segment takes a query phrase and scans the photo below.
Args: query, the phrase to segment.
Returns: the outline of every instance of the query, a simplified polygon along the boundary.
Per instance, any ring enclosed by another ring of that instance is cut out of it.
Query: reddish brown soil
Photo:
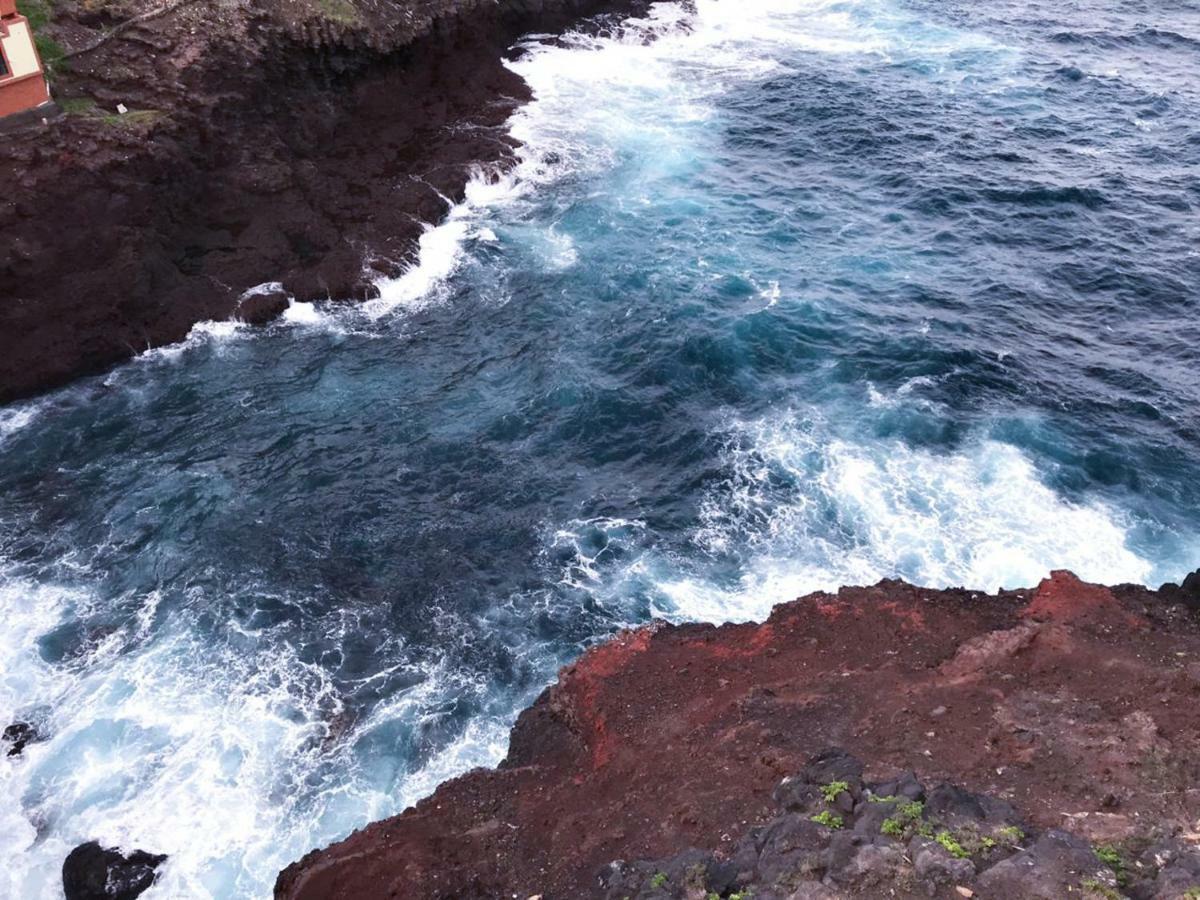
[[[1036,588],[989,595],[961,590],[933,591],[895,582],[808,596],[777,608],[764,624],[657,626],[626,633],[584,655],[520,717],[512,733],[509,756],[497,770],[477,770],[445,784],[418,806],[304,858],[280,874],[278,898],[575,898],[601,895],[596,874],[612,860],[662,859],[689,847],[728,855],[751,827],[780,815],[770,793],[817,751],[840,746],[866,763],[868,780],[914,770],[925,784],[944,779],[1011,802],[1036,829],[1065,828],[1090,841],[1112,843],[1170,837],[1196,843],[1200,808],[1200,588],[1194,575],[1186,588],[1099,587],[1058,571]]]

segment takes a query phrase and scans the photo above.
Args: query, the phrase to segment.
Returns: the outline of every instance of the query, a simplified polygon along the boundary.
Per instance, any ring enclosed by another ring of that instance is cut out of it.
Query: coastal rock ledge
[[[397,817],[376,823],[289,866],[277,879],[277,899],[341,898],[720,898],[957,897],[1002,898],[1200,898],[1200,607],[1200,575],[1155,591],[1136,586],[1102,587],[1058,570],[1034,589],[986,594],[964,590],[927,590],[896,581],[811,595],[777,607],[763,624],[652,626],[624,633],[586,653],[520,717],[512,732],[509,755],[497,769],[469,771]]]

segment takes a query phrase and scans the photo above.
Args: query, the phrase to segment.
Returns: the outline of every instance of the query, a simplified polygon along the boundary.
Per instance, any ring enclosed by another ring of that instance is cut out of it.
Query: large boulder
[[[236,312],[237,318],[251,325],[262,326],[277,318],[286,311],[290,303],[289,295],[280,287],[269,285],[247,291],[241,298]]]
[[[104,848],[95,841],[79,845],[68,855],[63,865],[63,888],[66,900],[133,900],[150,887],[157,877],[157,868],[168,857],[136,850],[127,856],[112,848]]]
[[[1114,874],[1096,855],[1090,844],[1078,837],[1062,831],[1052,830],[1045,833],[1030,847],[996,864],[982,873],[977,882],[978,893],[983,897],[1020,898],[1027,900],[1057,900],[1077,894],[1085,888],[1098,892],[1111,891],[1115,894],[1117,886]]]

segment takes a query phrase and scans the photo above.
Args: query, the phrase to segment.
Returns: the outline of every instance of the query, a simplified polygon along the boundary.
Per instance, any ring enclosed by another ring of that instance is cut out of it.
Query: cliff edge
[[[379,275],[396,275],[411,261],[418,235],[460,198],[473,166],[505,164],[514,150],[504,123],[529,90],[502,62],[513,41],[529,31],[557,32],[595,13],[633,8],[625,0],[19,0],[34,29],[61,115],[31,124],[4,121],[0,176],[6,186],[0,205],[0,404],[100,371],[148,348],[181,340],[197,321],[237,317],[260,323],[280,312],[294,298],[352,300],[370,296]],[[246,293],[251,287],[279,282],[283,290]]]
[[[1200,703],[1200,573],[1156,591],[1134,586],[1102,587],[1060,570],[1033,588],[989,595],[963,590],[926,590],[896,581],[811,595],[778,607],[763,624],[653,626],[622,634],[584,654],[517,720],[507,758],[496,770],[476,770],[445,784],[419,805],[296,862],[278,877],[277,898],[649,898],[1026,897],[1200,897]]]

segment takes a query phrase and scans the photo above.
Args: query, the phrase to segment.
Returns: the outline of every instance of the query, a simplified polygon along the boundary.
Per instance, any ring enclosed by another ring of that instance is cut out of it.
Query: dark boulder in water
[[[26,722],[15,722],[5,728],[2,735],[3,742],[8,745],[7,756],[11,757],[20,755],[28,744],[37,742],[41,738],[35,726]]]
[[[67,857],[63,865],[63,887],[66,900],[134,900],[155,882],[157,867],[168,857],[137,850],[126,856],[114,848],[103,848],[99,843],[92,841],[76,847]]]
[[[240,301],[236,314],[238,318],[249,324],[257,326],[264,325],[277,318],[288,308],[290,300],[288,294],[280,288],[279,290],[266,290],[247,293]]]

